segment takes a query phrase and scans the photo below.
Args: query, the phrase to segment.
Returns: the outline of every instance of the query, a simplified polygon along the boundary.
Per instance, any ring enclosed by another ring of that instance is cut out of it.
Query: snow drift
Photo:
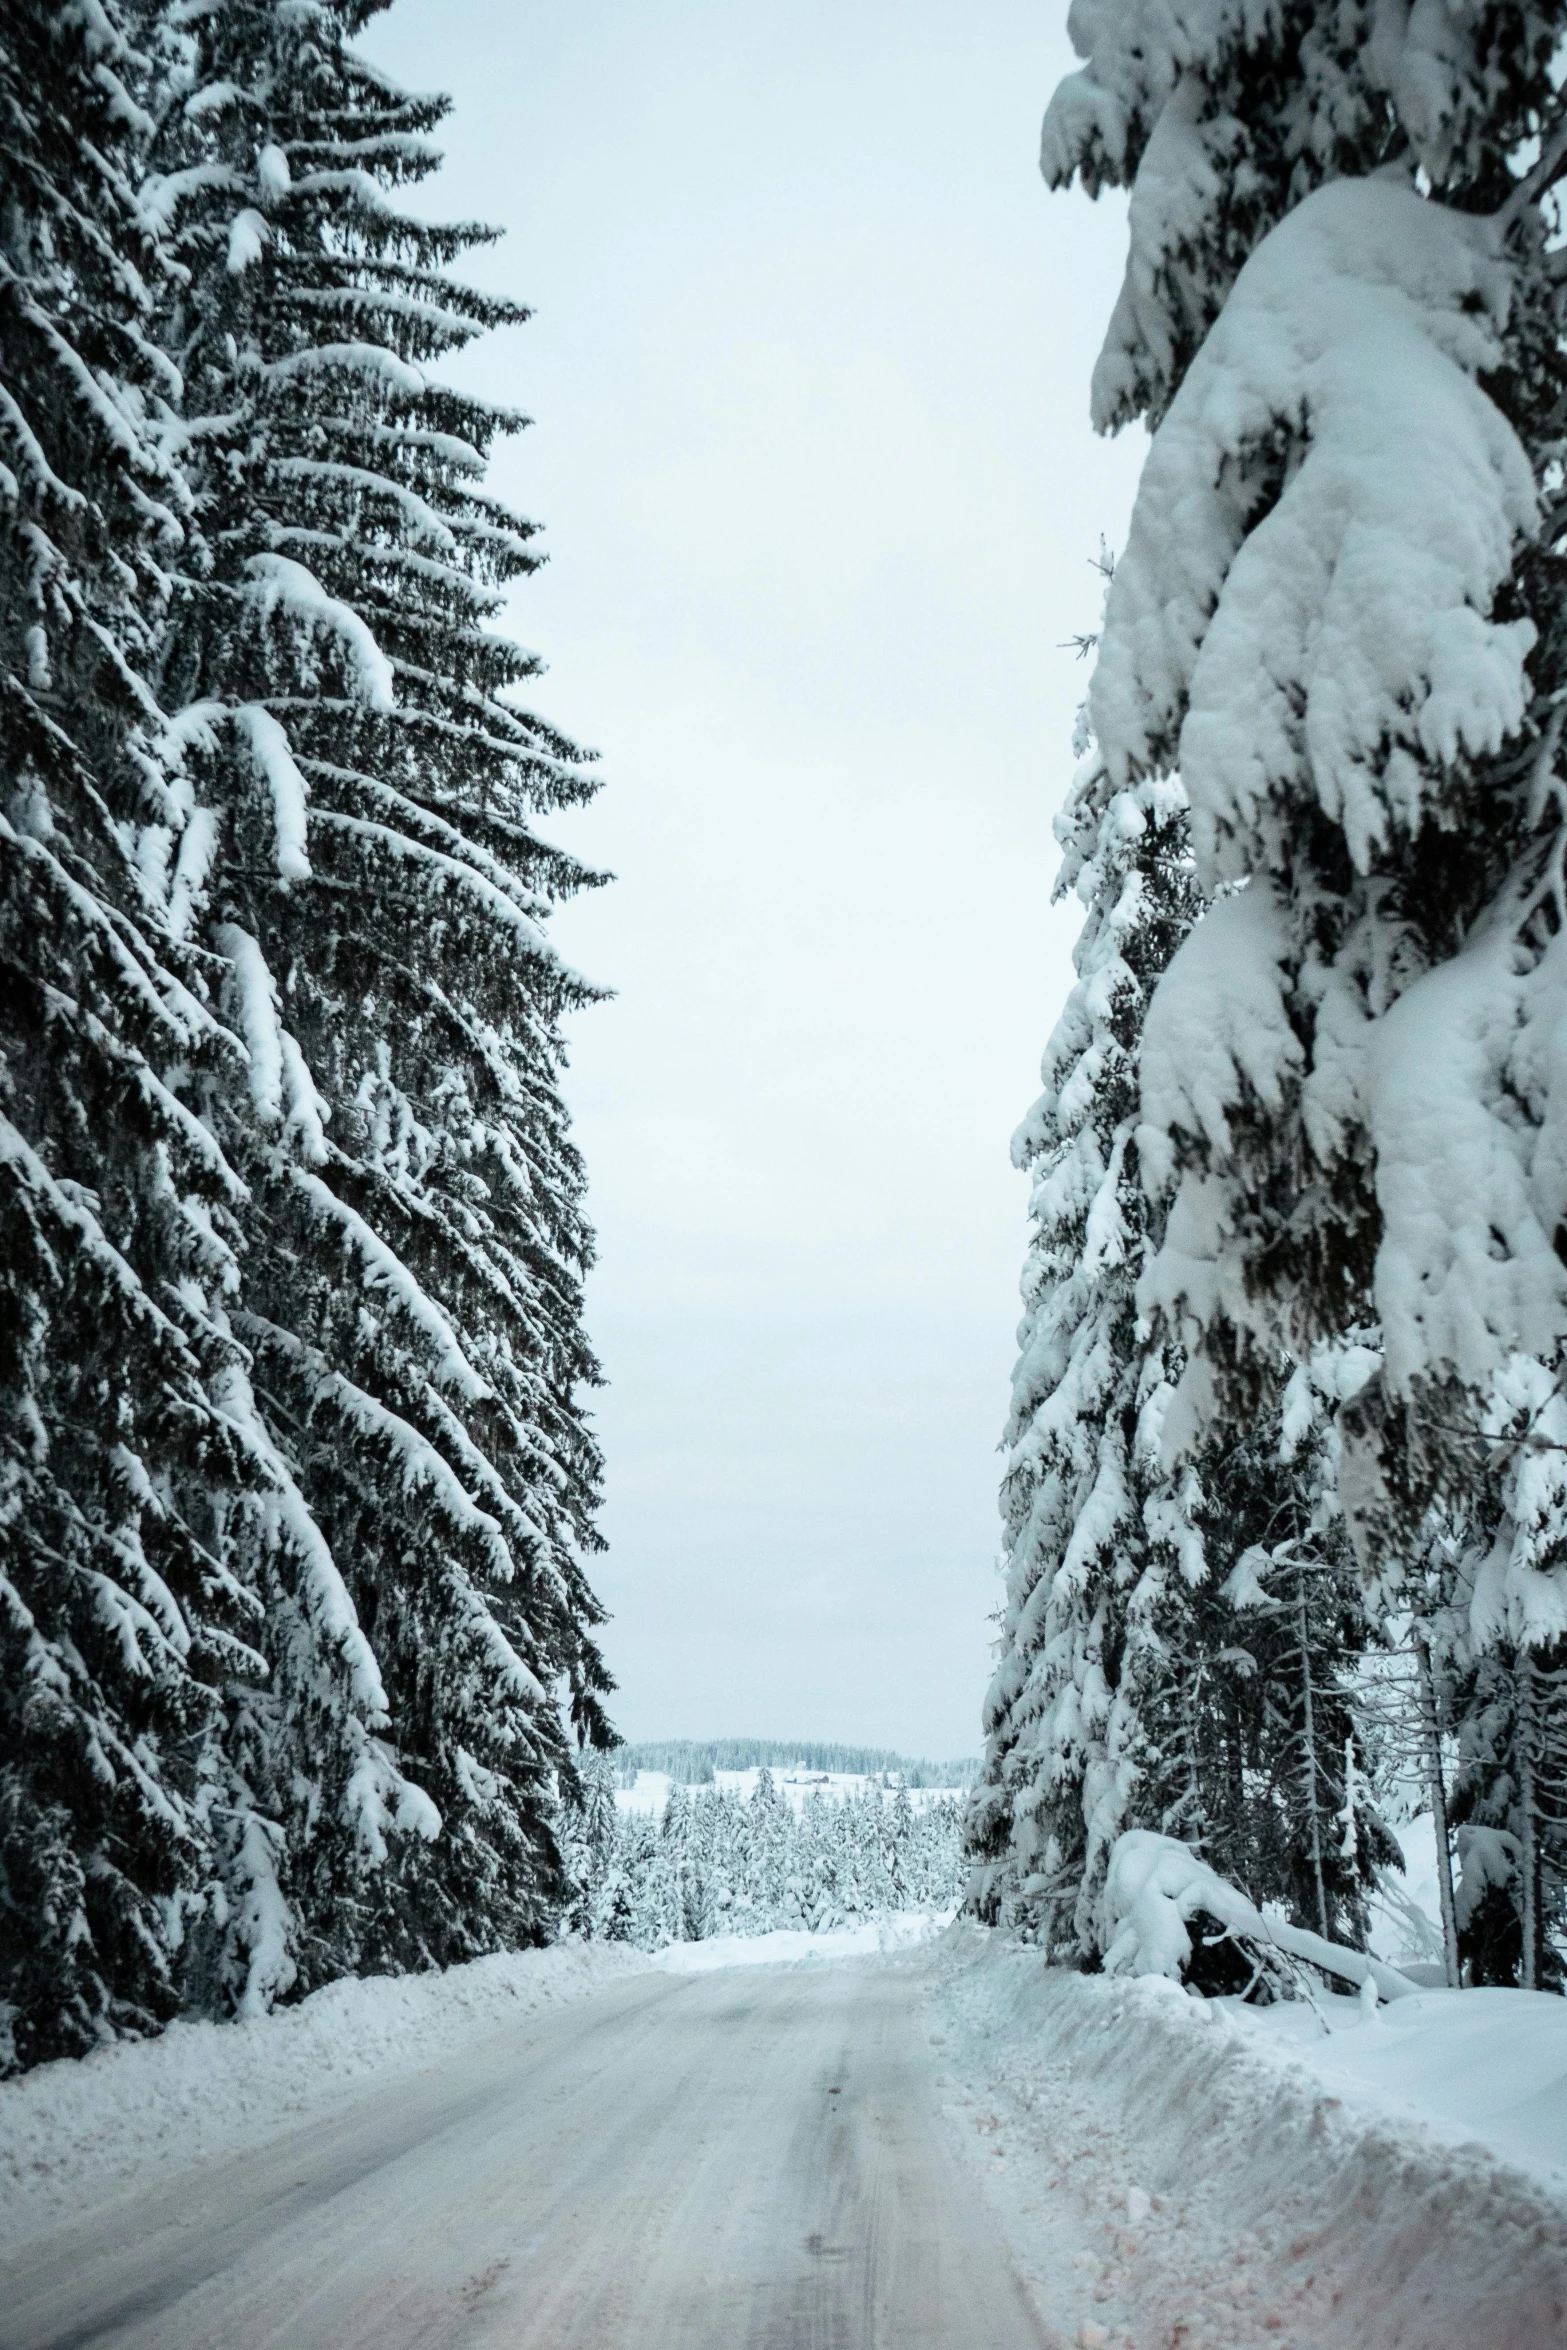
[[[965,2142],[985,2149],[989,2184],[1021,2266],[1047,2283],[1053,2318],[1083,2323],[1079,2340],[1221,2350],[1560,2350],[1567,2310],[1567,2007],[1540,1994],[1503,1994],[1530,2009],[1523,2022],[1474,1993],[1422,1994],[1367,2024],[1356,2000],[1327,2001],[1327,2015],[1352,2027],[1335,2033],[1306,2005],[1230,2013],[1229,2003],[1196,2001],[1162,1977],[1128,1980],[1049,1967],[1036,1952],[969,1927],[948,1938],[943,1997],[955,2070],[992,2105],[976,2107]],[[1431,2114],[1455,2028],[1502,2034],[1516,2058],[1537,2050],[1536,2097],[1500,2092],[1485,2113],[1486,2082],[1501,2043],[1468,2051],[1445,2116]],[[1375,2056],[1403,2036],[1404,2058],[1379,2079]],[[1531,2169],[1497,2158],[1505,2142]],[[1409,2090],[1423,2081],[1420,2119]]]

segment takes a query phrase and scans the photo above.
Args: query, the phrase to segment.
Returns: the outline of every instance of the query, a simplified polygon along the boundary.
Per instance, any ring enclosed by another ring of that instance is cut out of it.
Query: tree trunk
[[[1426,1631],[1417,1623],[1410,1635],[1419,1677],[1421,1719],[1434,1828],[1445,1969],[1449,1988],[1461,1986],[1449,1828],[1434,1680]]]
[[[1297,1631],[1302,1678],[1305,1761],[1305,1790],[1311,1837],[1311,1854],[1317,1903],[1319,1930],[1324,1939],[1331,1939],[1322,1860],[1321,1829],[1315,1734],[1313,1691],[1310,1664],[1305,1567],[1297,1565]]]
[[[1526,1646],[1518,1651],[1515,1664],[1516,1705],[1515,1714],[1515,1743],[1519,1789],[1522,1953],[1520,1979],[1523,1989],[1539,1988],[1539,1878],[1538,1791],[1536,1781],[1536,1750],[1537,1728],[1535,1674],[1532,1652]]]

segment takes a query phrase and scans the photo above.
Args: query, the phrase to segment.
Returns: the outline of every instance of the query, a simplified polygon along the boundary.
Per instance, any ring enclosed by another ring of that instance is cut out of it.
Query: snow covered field
[[[857,1800],[875,1791],[890,1803],[898,1792],[878,1778],[861,1774],[820,1772],[786,1766],[770,1773],[776,1788],[783,1795],[798,1818],[813,1795],[834,1802]],[[668,1773],[639,1769],[634,1786],[615,1790],[617,1808],[627,1814],[660,1817],[665,1809],[674,1781]],[[698,1794],[731,1792],[748,1802],[754,1794],[761,1774],[760,1767],[737,1771],[715,1770],[712,1781],[687,1791]],[[964,1801],[965,1789],[913,1787],[904,1790],[911,1808],[918,1813],[940,1802]]]

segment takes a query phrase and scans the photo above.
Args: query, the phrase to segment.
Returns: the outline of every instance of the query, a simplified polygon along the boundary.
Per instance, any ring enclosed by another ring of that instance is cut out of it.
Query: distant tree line
[[[622,1745],[614,1757],[623,1785],[632,1785],[639,1770],[660,1772],[685,1785],[710,1785],[716,1771],[735,1772],[766,1766],[778,1770],[801,1770],[870,1777],[895,1776],[911,1787],[966,1788],[973,1784],[980,1766],[975,1756],[945,1763],[907,1757],[892,1750],[819,1741],[728,1739],[712,1741],[679,1740]]]
[[[956,1905],[964,1877],[961,1803],[956,1797],[915,1806],[902,1786],[890,1792],[873,1787],[840,1799],[813,1792],[797,1811],[764,1766],[751,1795],[675,1783],[661,1816],[616,1807],[613,1769],[603,1757],[585,1761],[570,1819],[566,1850],[576,1889],[568,1915],[572,1928],[592,1938],[624,1941],[646,1950],[728,1934],[757,1935],[781,1929],[821,1932],[913,1910],[939,1910]]]

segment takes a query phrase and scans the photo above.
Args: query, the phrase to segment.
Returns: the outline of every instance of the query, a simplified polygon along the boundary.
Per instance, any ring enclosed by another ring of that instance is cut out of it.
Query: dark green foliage
[[[133,202],[134,134],[149,75],[114,6],[88,13],[19,0],[0,24],[0,1216],[0,2038],[0,2067],[82,2049],[106,2032],[154,2028],[176,2005],[175,1952],[210,1875],[197,1766],[219,1676],[251,1673],[254,1606],[225,1561],[220,1497],[260,1481],[260,1466],[206,1392],[233,1354],[207,1302],[231,1281],[240,1185],[167,1083],[171,1067],[219,1073],[233,1048],[198,999],[199,960],[171,951],[135,853],[142,827],[161,812],[157,708],[147,681],[188,502],[165,452],[164,418],[178,381],[147,340],[159,263]]]
[[[562,1886],[552,1821],[556,1774],[571,1766],[551,1687],[562,1676],[580,1736],[608,1736],[584,1559],[593,1552],[599,1461],[577,1397],[598,1375],[582,1333],[583,1177],[558,1093],[562,1016],[593,992],[558,962],[539,927],[555,901],[594,877],[535,837],[534,818],[591,790],[579,753],[514,701],[538,663],[492,629],[509,585],[534,567],[530,532],[482,487],[493,443],[523,421],[441,384],[431,370],[475,335],[526,313],[453,283],[446,265],[490,232],[426,226],[398,208],[396,192],[430,173],[443,101],[397,93],[347,45],[367,9],[230,0],[193,20],[158,139],[150,201],[166,222],[180,287],[162,322],[186,376],[196,520],[162,672],[215,848],[191,890],[191,926],[237,964],[224,1002],[252,1051],[251,1083],[213,1094],[210,1115],[252,1190],[238,1331],[252,1351],[258,1410],[347,1585],[387,1690],[389,1767],[439,1811],[389,1795],[369,1840],[353,1823],[354,1789],[308,1768],[301,1904],[300,1985],[340,1969],[439,1964],[548,1933]],[[269,1784],[296,1787],[300,1698],[291,1695]],[[281,807],[308,798],[308,832]]]
[[[438,383],[433,365],[519,309],[449,283],[445,264],[489,233],[402,219],[394,193],[431,170],[442,101],[401,96],[347,46],[371,9],[311,1],[55,8],[24,0],[0,24],[0,1454],[0,2069],[160,2023],[181,2004],[245,2012],[353,1968],[429,1965],[549,1935],[566,1888],[554,1827],[577,1741],[609,1738],[588,1581],[600,1463],[579,1399],[596,1374],[579,1319],[590,1240],[559,1085],[562,1015],[593,994],[550,950],[540,924],[561,896],[595,877],[536,839],[534,817],[591,789],[581,756],[514,699],[537,665],[494,629],[508,586],[533,567],[529,535],[482,487],[491,446],[519,422]]]

